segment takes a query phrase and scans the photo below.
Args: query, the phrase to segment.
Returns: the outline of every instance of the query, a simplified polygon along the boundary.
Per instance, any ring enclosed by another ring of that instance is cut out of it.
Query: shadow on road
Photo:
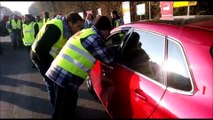
[[[0,75],[0,85],[2,85],[14,87],[19,87],[23,86],[23,85],[32,87],[37,88],[45,92],[47,92],[46,87],[44,84],[41,84],[44,82],[42,81],[41,80],[42,83],[40,84],[33,82],[29,81],[25,81],[21,80],[8,78],[6,77],[1,77]]]
[[[37,69],[33,69],[32,66],[32,64],[28,53],[26,48],[17,49],[13,49],[10,43],[8,42],[1,42],[3,49],[3,53],[4,54],[0,55],[0,69],[1,75],[9,75],[14,74],[29,73],[38,72]],[[10,65],[10,67],[7,66]]]
[[[18,106],[27,110],[28,110],[39,113],[50,115],[51,113],[50,114],[51,109],[49,104],[51,103],[47,100],[31,96],[24,95],[12,92],[4,91],[5,90],[0,90],[1,96],[0,94],[1,98],[1,102],[2,101]],[[17,99],[17,98],[21,98],[22,99]],[[42,106],[47,106],[45,107]]]
[[[77,106],[76,111],[75,119],[101,119],[99,118],[104,119],[110,119],[110,118],[105,111],[96,110],[94,109],[86,108],[81,106]]]

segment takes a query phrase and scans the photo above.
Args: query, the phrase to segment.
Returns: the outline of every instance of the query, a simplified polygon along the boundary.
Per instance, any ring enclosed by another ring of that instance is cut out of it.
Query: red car
[[[213,19],[208,20],[192,22],[178,22],[183,25],[173,25],[171,21],[170,24],[151,22],[142,22],[132,23],[120,26],[112,30],[107,42],[106,45],[114,50],[116,57],[116,63],[110,66],[97,61],[90,73],[87,82],[89,90],[94,90],[98,98],[104,106],[111,118],[213,118]]]

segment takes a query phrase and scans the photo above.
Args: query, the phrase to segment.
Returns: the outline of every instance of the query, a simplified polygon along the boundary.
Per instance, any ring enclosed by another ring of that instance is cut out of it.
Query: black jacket
[[[42,63],[51,64],[52,60],[53,62],[53,57],[49,54],[49,50],[50,51],[52,46],[58,41],[61,35],[62,34],[60,30],[56,25],[52,24],[47,24],[49,25],[46,25],[45,31],[41,38],[38,40],[35,48],[36,54],[39,59]]]

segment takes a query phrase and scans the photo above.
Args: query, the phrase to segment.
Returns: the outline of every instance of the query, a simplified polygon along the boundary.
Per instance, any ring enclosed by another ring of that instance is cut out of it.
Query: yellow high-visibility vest
[[[115,23],[115,25],[116,27],[120,26],[120,20],[116,20]]]
[[[33,43],[35,39],[34,37],[35,33],[34,28],[35,24],[36,23],[32,22],[31,23],[27,25],[28,24],[24,24],[22,25],[23,29],[23,33],[24,37],[22,39],[24,45],[27,46],[31,46]]]
[[[44,25],[38,33],[36,37],[35,41],[32,46],[32,51],[36,53],[35,48],[37,45],[38,40],[40,40],[40,39],[43,35],[45,31],[47,25],[49,24],[53,24],[57,26],[60,30],[61,31],[61,35],[58,41],[52,46],[50,51],[49,52],[50,55],[54,58],[57,56],[61,49],[64,45],[66,43],[67,39],[63,37],[63,25],[62,20],[56,18],[54,19],[53,19],[49,21],[45,24]]]
[[[70,38],[62,49],[59,54],[52,63],[53,66],[59,66],[69,72],[84,79],[87,77],[89,72],[92,68],[96,60],[82,45],[81,43],[81,39],[84,39],[89,36],[97,33],[91,28],[87,28],[89,29],[84,29],[76,34]]]
[[[39,30],[40,30],[43,25],[43,21],[37,21],[39,22],[35,22],[38,24]]]
[[[21,20],[17,20],[17,21],[16,23],[14,19],[12,19],[11,22],[12,29],[21,29]]]
[[[50,18],[46,19],[47,18],[43,18],[43,25],[47,22],[51,20]]]

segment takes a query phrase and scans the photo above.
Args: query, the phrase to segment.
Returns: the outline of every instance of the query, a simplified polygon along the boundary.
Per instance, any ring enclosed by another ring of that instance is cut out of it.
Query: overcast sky
[[[5,2],[0,2],[2,7],[3,6],[4,6],[8,8],[12,11],[14,12],[15,11],[19,11],[22,15],[27,14],[28,14],[28,9],[33,2],[31,1],[3,1]]]

